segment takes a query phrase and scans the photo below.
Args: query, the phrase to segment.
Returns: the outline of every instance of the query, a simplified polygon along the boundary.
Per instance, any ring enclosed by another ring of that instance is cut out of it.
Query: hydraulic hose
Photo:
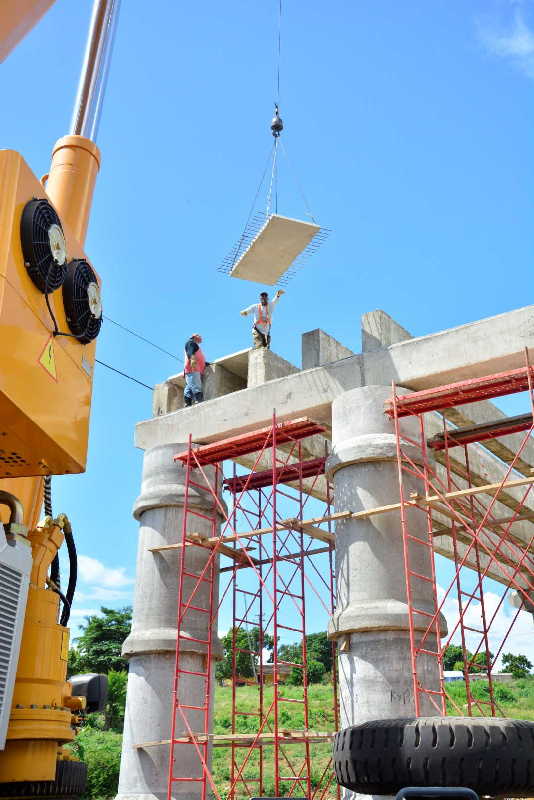
[[[69,559],[69,579],[66,594],[66,603],[64,603],[60,621],[60,625],[67,626],[69,619],[77,582],[77,552],[70,522],[67,518],[63,528]]]
[[[53,517],[52,500],[52,495],[51,476],[47,474],[44,478],[44,507],[45,515]],[[50,568],[50,580],[60,589],[60,566],[58,553],[56,553]]]

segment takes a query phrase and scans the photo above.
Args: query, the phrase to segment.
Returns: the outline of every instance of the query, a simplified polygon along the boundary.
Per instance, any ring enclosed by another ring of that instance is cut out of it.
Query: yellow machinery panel
[[[2,0],[1,4],[0,25],[0,62],[2,62],[17,44],[34,26],[55,0]]]
[[[27,204],[35,199],[49,200],[42,185],[19,154],[13,151],[0,150],[0,321],[0,477],[18,477],[83,472],[86,462],[92,382],[95,353],[95,340],[85,343],[70,335],[54,336],[53,314],[59,332],[66,335],[72,330],[67,319],[62,288],[46,294],[39,290],[28,273],[21,243],[21,218]],[[68,263],[85,262],[85,254],[65,223],[61,221]],[[99,289],[100,279],[95,275],[95,284]]]

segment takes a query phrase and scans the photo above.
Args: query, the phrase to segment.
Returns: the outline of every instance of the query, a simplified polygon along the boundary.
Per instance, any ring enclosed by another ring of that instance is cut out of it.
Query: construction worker
[[[269,348],[271,341],[271,329],[272,315],[276,304],[284,292],[280,288],[275,294],[272,300],[269,302],[267,292],[260,292],[260,302],[242,310],[239,314],[246,316],[251,313],[254,313],[254,320],[252,328],[253,347],[256,349],[262,348]]]
[[[199,403],[203,401],[203,397],[202,378],[205,368],[208,364],[202,351],[199,345],[202,341],[201,335],[194,332],[185,344],[184,353],[184,374],[185,378],[184,397],[184,402],[186,407],[190,406],[194,403]]]

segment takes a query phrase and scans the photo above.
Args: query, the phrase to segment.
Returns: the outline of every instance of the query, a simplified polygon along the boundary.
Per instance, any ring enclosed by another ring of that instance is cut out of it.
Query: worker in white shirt
[[[243,309],[240,313],[243,316],[253,313],[254,319],[252,329],[253,346],[255,349],[264,348],[270,348],[271,334],[272,315],[276,304],[285,291],[278,289],[271,301],[269,301],[267,292],[260,292],[260,302]]]

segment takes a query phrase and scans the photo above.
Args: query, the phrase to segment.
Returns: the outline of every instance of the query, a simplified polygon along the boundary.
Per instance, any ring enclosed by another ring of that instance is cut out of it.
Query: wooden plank
[[[331,550],[331,546],[319,548],[309,550],[303,550],[303,556],[308,557],[328,552]],[[279,555],[280,558],[288,560],[298,558],[302,555],[300,551],[287,554]],[[272,563],[272,558],[265,558],[260,560],[254,560],[256,566]],[[231,571],[236,567],[232,566],[228,566],[220,569],[221,573]],[[247,563],[238,566],[238,568],[245,568],[251,565]]]
[[[442,506],[444,501],[451,500],[483,494],[496,495],[500,490],[534,484],[534,477],[527,477],[519,479],[483,485],[427,496],[415,495],[404,504],[409,507],[432,506],[441,505],[438,510],[444,514]],[[338,512],[320,517],[312,518],[308,520],[298,521],[300,526],[316,526],[329,521],[339,521],[345,519],[365,519],[373,516],[400,510],[401,503],[395,503],[355,512],[349,511]],[[232,535],[222,537],[221,541],[227,543],[274,532],[273,526]],[[282,531],[292,527],[293,517],[280,521],[275,530]],[[328,532],[323,531],[326,536]],[[448,515],[452,514],[449,510]]]
[[[247,565],[250,565],[249,558],[254,564],[256,560],[250,556],[244,555],[254,548],[243,548],[235,549],[227,546],[218,539],[203,537],[198,534],[191,534],[187,536],[188,541],[185,543],[185,547],[200,546],[210,550],[216,549],[219,554],[224,555],[236,561],[246,561]],[[148,548],[152,552],[159,552],[169,550],[177,550],[183,548],[183,543],[172,544]]]
[[[255,733],[205,734],[195,734],[176,738],[174,742],[180,744],[192,743],[193,739],[198,743],[204,743],[209,741],[215,746],[230,746],[233,741],[244,745],[255,741],[271,745],[274,741],[274,733],[253,734]],[[280,730],[278,739],[283,739],[285,743],[313,740],[318,741],[330,741],[335,736],[335,732],[318,732],[311,730],[286,730]],[[151,741],[133,745],[137,750],[162,745],[170,745],[171,739]]]

